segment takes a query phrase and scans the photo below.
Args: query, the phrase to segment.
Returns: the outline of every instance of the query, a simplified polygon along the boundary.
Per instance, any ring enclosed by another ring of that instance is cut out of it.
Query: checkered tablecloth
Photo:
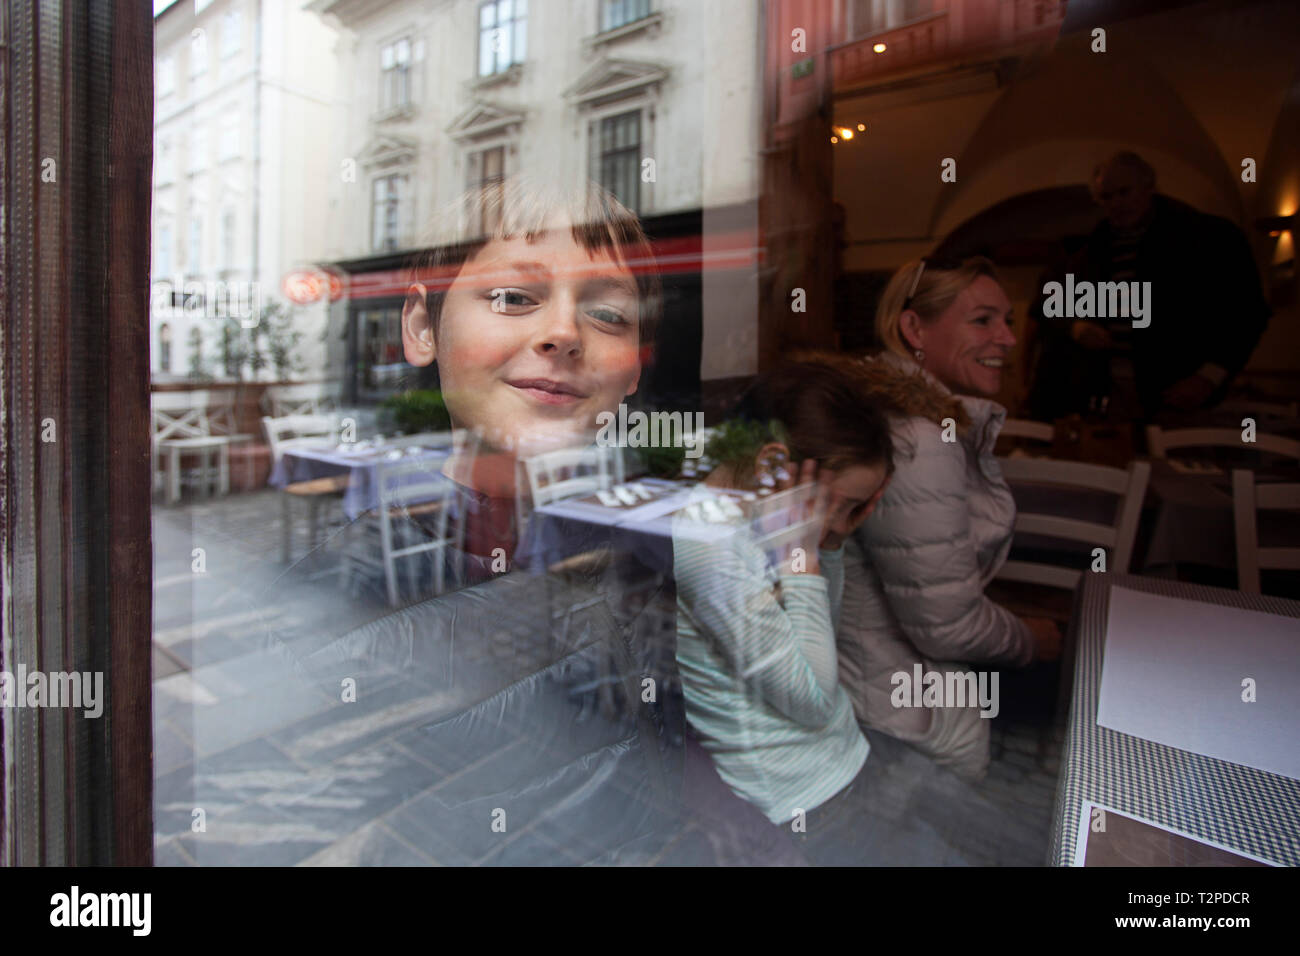
[[[1300,602],[1163,580],[1116,574],[1085,574],[1074,617],[1075,668],[1069,719],[1056,805],[1049,864],[1073,864],[1081,809],[1084,799],[1277,863],[1300,866],[1300,781],[1157,743],[1099,726],[1096,721],[1111,587],[1118,586],[1159,595],[1300,618]]]

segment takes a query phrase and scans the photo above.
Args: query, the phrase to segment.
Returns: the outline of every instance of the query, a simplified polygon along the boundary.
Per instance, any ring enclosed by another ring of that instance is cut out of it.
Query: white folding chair
[[[263,416],[262,421],[271,450],[273,467],[278,463],[285,450],[290,448],[338,442],[339,422],[335,415],[291,415],[277,418]]]
[[[375,474],[379,502],[377,510],[365,516],[373,521],[364,528],[369,537],[347,551],[341,573],[345,578],[356,570],[356,565],[383,570],[390,606],[397,607],[401,601],[397,577],[398,563],[425,553],[432,553],[434,595],[442,592],[446,583],[447,549],[454,543],[449,532],[448,500],[454,486],[441,472],[442,459],[388,462],[378,467]],[[434,518],[432,535],[428,525],[411,520],[430,516]],[[414,574],[409,571],[405,576],[409,584],[414,582]],[[457,533],[463,533],[463,526],[458,525]],[[377,527],[377,543],[373,532]],[[413,568],[409,561],[404,567]]]
[[[566,448],[534,455],[524,460],[524,467],[529,486],[530,498],[534,509],[562,499],[587,495],[610,488],[615,479],[615,467],[612,453],[618,449],[594,445],[581,448]]]
[[[1276,547],[1260,548],[1258,544],[1257,512],[1271,510],[1300,511],[1300,483],[1275,484],[1271,483],[1256,484],[1254,472],[1238,468],[1232,472],[1237,563],[1240,590],[1249,593],[1261,593],[1260,569],[1300,570],[1300,547]]]
[[[1054,440],[1055,429],[1053,424],[1024,419],[1006,418],[998,437],[1021,438],[1051,444]]]
[[[282,558],[286,563],[291,560],[293,531],[291,503],[295,498],[307,502],[309,545],[314,549],[319,539],[319,515],[321,506],[331,499],[341,497],[348,487],[348,475],[334,475],[289,484],[283,488],[281,523]],[[278,464],[285,451],[294,448],[338,442],[338,420],[332,416],[299,415],[277,418],[263,417],[262,422],[270,448],[273,468]]]
[[[1047,514],[1019,513],[1014,524],[1016,532],[1082,542],[1106,548],[1108,552],[1107,571],[1128,573],[1143,501],[1150,474],[1150,463],[1134,462],[1126,469],[1053,459],[999,458],[1002,472],[1008,482],[1035,483],[1104,491],[1120,497],[1116,521],[1110,525]],[[1083,570],[1036,562],[1010,560],[1005,562],[996,576],[1001,579],[1039,584],[1068,589],[1077,588]]]
[[[1147,430],[1148,453],[1155,459],[1167,459],[1169,450],[1184,448],[1227,448],[1268,452],[1300,461],[1300,440],[1257,432],[1254,443],[1243,442],[1241,429],[1229,428],[1190,428],[1165,430],[1156,425],[1148,425]]]
[[[264,410],[270,412],[268,417],[279,418],[295,415],[321,415],[333,410],[334,402],[329,383],[305,383],[296,385],[276,386],[267,389],[263,399]]]
[[[197,391],[186,393],[157,393],[151,404],[151,469],[153,488],[157,489],[160,483],[165,484],[168,504],[175,504],[180,498],[182,457],[186,455],[197,456],[201,463],[196,475],[197,485],[210,490],[214,482],[222,495],[229,489],[229,436],[213,433],[208,413],[209,392]],[[160,460],[166,458],[166,468],[160,468]],[[215,466],[209,459],[216,454]]]
[[[1261,399],[1237,398],[1228,398],[1217,406],[1216,411],[1239,413],[1245,416],[1257,416],[1261,417],[1294,420],[1300,416],[1300,404],[1295,401],[1269,401]]]

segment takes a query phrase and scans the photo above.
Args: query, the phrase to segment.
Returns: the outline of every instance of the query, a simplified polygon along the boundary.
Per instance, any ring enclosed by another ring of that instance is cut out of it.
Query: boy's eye
[[[588,310],[589,315],[606,324],[617,326],[625,326],[629,324],[629,320],[625,316],[618,312],[610,309],[598,308]]]
[[[511,314],[536,304],[532,296],[523,290],[510,288],[496,288],[489,291],[484,297],[490,302],[492,311]]]

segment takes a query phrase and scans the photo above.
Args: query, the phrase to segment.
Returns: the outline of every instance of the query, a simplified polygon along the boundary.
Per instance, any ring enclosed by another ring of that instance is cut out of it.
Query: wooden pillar
[[[769,0],[766,6],[766,68],[764,113],[767,129],[759,210],[760,229],[765,259],[760,287],[759,368],[768,368],[790,350],[802,347],[834,348],[833,285],[837,254],[834,224],[829,59],[823,52],[833,37],[828,5],[807,0]],[[793,311],[800,299],[804,312]]]
[[[0,670],[102,676],[101,716],[86,717],[83,708],[0,708],[4,766],[0,861],[23,865],[149,864],[152,860],[151,584],[148,290],[153,103],[151,3],[147,0],[95,5],[68,0],[14,0],[1,9],[0,114],[7,151],[0,155],[0,206],[7,210],[0,250],[0,294],[5,316],[0,358],[3,364],[0,541],[8,575],[3,582],[4,647]]]

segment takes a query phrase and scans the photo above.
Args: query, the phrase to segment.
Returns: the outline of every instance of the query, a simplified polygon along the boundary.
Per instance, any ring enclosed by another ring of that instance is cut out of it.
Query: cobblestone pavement
[[[436,863],[564,863],[563,846],[487,849],[480,860],[435,858],[436,834],[430,835],[420,807],[429,786],[443,774],[420,746],[419,728],[430,707],[420,688],[400,672],[362,674],[351,703],[304,676],[297,661],[354,628],[389,611],[378,580],[345,589],[334,569],[349,531],[341,520],[325,531],[326,543],[315,556],[286,567],[280,560],[279,496],[269,491],[170,508],[157,506],[154,513],[155,596],[154,617],[155,843],[157,865],[426,865]],[[872,757],[883,765],[869,811],[886,816],[895,838],[856,849],[852,862],[867,864],[1040,865],[1046,861],[1060,751],[1060,734],[1053,729],[1056,671],[1045,671],[1003,681],[1003,708],[992,729],[992,761],[988,779],[975,786],[962,781],[897,741],[872,733]]]

